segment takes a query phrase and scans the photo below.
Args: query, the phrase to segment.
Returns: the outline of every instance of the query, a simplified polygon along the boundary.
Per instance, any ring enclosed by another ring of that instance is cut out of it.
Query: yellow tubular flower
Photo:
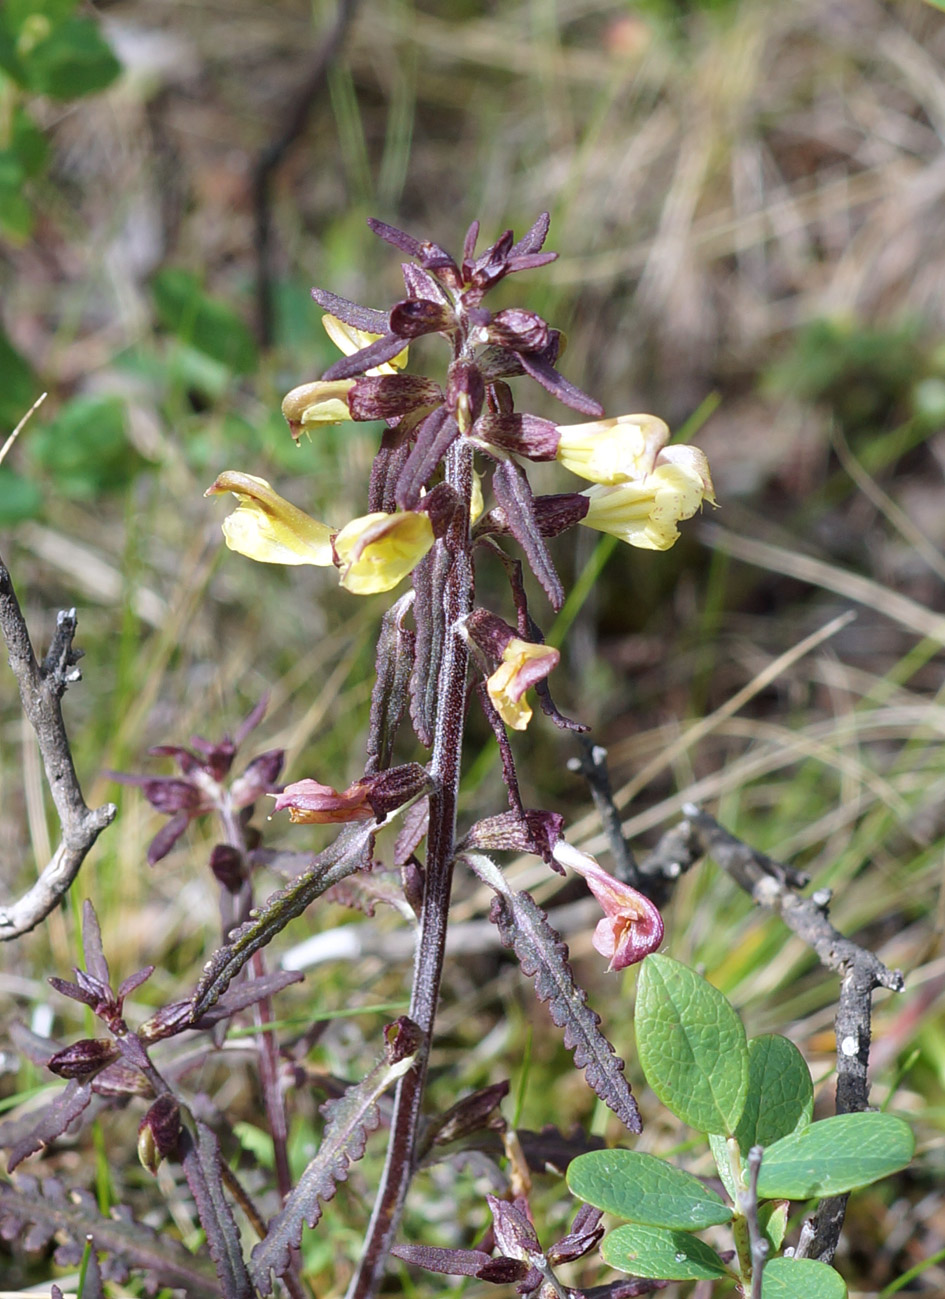
[[[434,536],[429,517],[423,513],[406,511],[392,514],[378,512],[350,521],[334,539],[335,554],[341,569],[341,585],[354,594],[373,594],[390,590],[408,575],[433,545]]]
[[[547,676],[559,662],[560,654],[556,649],[543,644],[535,644],[514,637],[509,640],[502,653],[502,663],[487,680],[487,691],[496,710],[507,726],[518,731],[525,730],[532,716],[532,711],[524,697],[527,689]]]
[[[595,485],[582,493],[589,501],[588,513],[581,522],[585,525],[613,535],[636,547],[654,550],[668,550],[679,537],[677,523],[694,515],[706,499],[714,505],[714,491],[707,461],[703,453],[694,447],[678,446],[660,451],[654,470],[644,480],[615,486]]]
[[[308,431],[314,427],[335,425],[350,421],[351,415],[346,398],[355,381],[349,379],[334,381],[315,381],[297,386],[287,394],[282,403],[282,412],[297,440],[301,431]]]
[[[334,562],[331,540],[332,531],[280,496],[265,479],[235,471],[225,471],[219,475],[205,495],[233,492],[239,503],[235,511],[224,520],[222,527],[226,543],[229,548],[259,562],[301,565],[331,566]]]
[[[632,414],[573,426],[556,426],[560,438],[555,458],[573,472],[595,483],[614,485],[643,479],[654,469],[658,454],[669,440],[670,430],[661,419],[647,414]]]
[[[329,313],[325,313],[322,318],[323,325],[331,340],[344,355],[351,355],[378,340],[382,335],[368,332],[347,324]],[[364,372],[369,376],[390,375],[405,367],[408,360],[408,347],[388,361]]]

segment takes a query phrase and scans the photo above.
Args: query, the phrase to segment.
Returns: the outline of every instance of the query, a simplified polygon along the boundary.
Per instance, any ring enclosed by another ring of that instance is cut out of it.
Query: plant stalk
[[[463,441],[451,447],[446,464],[446,481],[456,489],[465,505],[461,529],[436,543],[452,550],[445,604],[446,631],[438,681],[438,703],[431,768],[436,787],[431,797],[424,890],[409,1015],[423,1032],[416,1065],[400,1079],[395,1094],[387,1158],[359,1265],[350,1284],[346,1299],[372,1299],[379,1289],[416,1163],[417,1137],[445,951],[455,848],[455,829],[462,750],[468,657],[466,642],[458,630],[473,608],[474,584],[468,516],[472,482],[472,451]]]

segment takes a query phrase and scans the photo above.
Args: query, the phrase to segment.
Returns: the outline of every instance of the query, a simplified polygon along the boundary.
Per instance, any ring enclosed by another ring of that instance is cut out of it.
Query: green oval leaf
[[[834,1269],[816,1260],[779,1257],[771,1259],[765,1267],[762,1278],[762,1299],[846,1299],[848,1291],[844,1280]]]
[[[247,373],[255,368],[257,361],[256,347],[250,331],[240,318],[228,305],[205,292],[196,276],[180,268],[166,268],[155,276],[152,286],[156,310],[161,323],[178,337],[236,373]]]
[[[751,1040],[748,1045],[749,1057],[748,1089],[744,1109],[734,1134],[744,1155],[756,1144],[769,1147],[782,1138],[810,1125],[813,1108],[813,1087],[808,1067],[799,1049],[784,1036],[766,1035]]]
[[[634,1224],[618,1228],[607,1236],[601,1246],[602,1256],[608,1265],[636,1276],[670,1280],[715,1279],[729,1274],[716,1252],[698,1238],[681,1231],[673,1231]]]
[[[665,955],[650,955],[644,960],[639,980],[635,1017],[638,1057],[649,1084],[660,1099],[684,1122],[704,1133],[733,1134],[744,1108],[748,1079],[748,1052],[744,1028],[735,1010],[721,992],[688,967]]]
[[[100,34],[97,23],[91,18],[71,17],[52,29],[47,38],[34,46],[22,59],[31,89],[60,100],[67,100],[102,90],[114,81],[121,72],[121,66],[108,44]]]
[[[622,1149],[593,1151],[579,1156],[568,1166],[567,1183],[575,1195],[602,1210],[639,1224],[694,1231],[729,1221],[733,1213],[717,1194],[705,1187],[699,1179],[650,1154]]]
[[[868,1112],[835,1116],[818,1122],[775,1143],[765,1152],[759,1175],[758,1194],[763,1199],[803,1200],[842,1193],[867,1185],[908,1165],[914,1154],[914,1137],[907,1123],[894,1115]]]

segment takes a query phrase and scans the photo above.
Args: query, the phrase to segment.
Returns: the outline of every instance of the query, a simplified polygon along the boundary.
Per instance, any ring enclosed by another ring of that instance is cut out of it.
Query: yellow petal
[[[487,680],[487,691],[492,702],[503,722],[512,729],[522,732],[526,729],[533,713],[526,701],[524,692],[516,698],[511,689],[518,667],[513,663],[503,662]]]
[[[408,575],[433,545],[434,536],[428,515],[418,512],[406,511],[392,514],[377,512],[351,521],[334,539],[335,551],[342,571],[341,584],[354,594],[372,594],[390,590]]]
[[[300,385],[290,391],[283,400],[282,409],[284,416],[294,430],[310,428],[314,426],[328,426],[350,421],[352,417],[346,399],[347,395],[354,383],[353,379],[326,382],[316,381]]]
[[[384,336],[359,329],[344,322],[327,312],[322,318],[323,325],[331,340],[344,355],[352,355]],[[388,361],[364,372],[370,376],[392,374],[406,366],[408,359],[408,347]]]
[[[671,432],[664,421],[648,414],[632,414],[573,426],[558,426],[559,442],[555,458],[573,472],[593,482],[609,485],[642,480],[654,469],[658,454],[668,441]]]
[[[259,562],[301,565],[332,566],[334,559],[331,542],[332,530],[314,519],[275,492],[267,480],[236,471],[224,471],[204,495],[232,492],[240,502],[235,511],[224,520],[222,527],[227,547]]]
[[[705,470],[692,458],[687,462],[662,461],[662,451],[655,470],[643,481],[612,486],[596,485],[581,493],[589,500],[588,512],[581,522],[585,525],[613,535],[635,547],[654,550],[668,550],[679,537],[677,523],[694,515],[712,488],[705,457],[699,452]]]

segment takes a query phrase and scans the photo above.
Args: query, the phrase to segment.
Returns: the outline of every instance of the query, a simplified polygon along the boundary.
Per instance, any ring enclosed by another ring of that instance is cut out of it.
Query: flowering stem
[[[472,451],[462,441],[453,445],[446,460],[446,479],[466,505],[460,528],[435,544],[450,547],[451,561],[445,601],[446,633],[438,680],[438,702],[431,769],[436,788],[431,796],[424,893],[409,1015],[424,1034],[415,1066],[400,1079],[396,1092],[386,1162],[360,1262],[348,1290],[347,1299],[370,1299],[378,1290],[416,1162],[416,1139],[444,958],[455,848],[455,829],[462,747],[468,654],[466,642],[457,629],[473,608],[474,585],[468,517],[472,483]]]

